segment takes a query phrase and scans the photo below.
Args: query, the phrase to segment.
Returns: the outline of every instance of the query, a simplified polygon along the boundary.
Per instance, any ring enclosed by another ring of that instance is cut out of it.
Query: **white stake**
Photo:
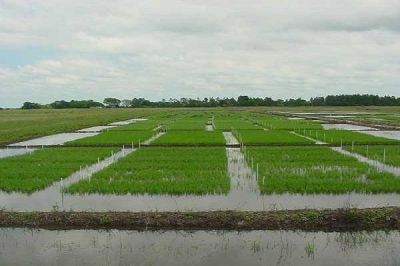
[[[384,148],[384,157],[383,162],[386,163],[386,148]]]
[[[259,171],[259,166],[257,162],[256,171],[256,178],[258,181]]]

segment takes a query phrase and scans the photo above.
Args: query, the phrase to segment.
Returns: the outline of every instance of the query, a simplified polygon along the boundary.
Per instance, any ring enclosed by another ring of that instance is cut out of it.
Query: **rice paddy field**
[[[355,191],[365,193],[381,193],[400,192],[400,179],[388,173],[384,173],[359,162],[355,159],[341,154],[332,150],[328,147],[293,147],[289,148],[275,147],[255,147],[253,148],[248,148],[246,153],[248,162],[254,166],[258,167],[258,183],[263,193],[283,193],[287,192],[296,193],[343,193]]]
[[[320,122],[309,119],[294,119],[261,110],[232,109],[166,109],[97,110],[53,112],[54,119],[61,120],[63,115],[72,120],[84,120],[73,127],[61,127],[71,129],[91,125],[104,125],[108,123],[132,119],[139,119],[128,124],[123,124],[104,130],[96,135],[67,142],[57,147],[38,149],[34,152],[16,156],[0,158],[0,191],[30,193],[45,188],[73,174],[83,165],[89,165],[110,156],[111,152],[134,148],[133,153],[127,152],[122,158],[63,189],[67,194],[76,195],[94,194],[137,195],[226,195],[232,192],[232,185],[238,190],[255,183],[258,188],[252,189],[263,195],[289,193],[297,194],[400,193],[400,179],[392,172],[387,172],[379,168],[333,150],[332,146],[393,166],[400,166],[400,141],[347,130],[324,130]],[[26,118],[21,111],[13,119],[29,126],[46,115],[46,111],[37,112],[35,118]],[[54,128],[59,124],[50,119],[43,123]],[[2,112],[0,124],[10,121]],[[4,142],[11,142],[15,137],[8,138],[3,134]],[[245,156],[245,162],[240,161],[240,156]],[[97,113],[96,119],[89,118]],[[234,165],[239,170],[232,170]],[[20,136],[17,140],[25,138]]]
[[[0,190],[8,192],[14,192],[14,191],[30,193],[34,191],[42,189],[50,185],[54,182],[66,178],[84,166],[96,163],[98,161],[110,156],[112,152],[117,152],[116,148],[87,148],[83,149],[75,148],[44,148],[27,154],[0,159]]]
[[[273,257],[275,264],[309,265],[324,264],[333,257],[340,258],[344,264],[359,261],[361,256],[369,256],[363,265],[380,256],[390,265],[398,265],[397,245],[400,222],[400,144],[395,133],[378,137],[367,134],[373,129],[363,131],[323,129],[324,115],[311,114],[301,118],[263,108],[149,109],[92,110],[42,110],[32,113],[4,110],[0,112],[0,142],[0,264],[58,265],[60,261],[75,265],[86,265],[88,255],[96,260],[96,265],[121,265],[139,261],[151,265],[189,265],[196,258],[199,265],[219,265],[222,260],[229,261],[229,265],[268,264]],[[55,135],[56,142],[49,141],[56,132],[66,132],[61,136]],[[104,126],[83,130],[79,130],[90,126]],[[380,258],[375,265],[385,265]],[[220,258],[213,259],[216,254],[225,254]],[[380,235],[370,230],[383,230]],[[32,232],[25,228],[40,228]],[[360,237],[353,231],[363,232]],[[31,138],[50,135],[44,138]]]
[[[224,148],[203,148],[180,148],[174,149],[152,148],[142,149],[129,155],[115,164],[100,172],[94,175],[88,180],[84,180],[70,186],[66,191],[70,193],[93,193],[124,194],[128,193],[135,194],[203,194],[226,193],[229,191],[230,185],[229,177],[227,173],[227,162]]]

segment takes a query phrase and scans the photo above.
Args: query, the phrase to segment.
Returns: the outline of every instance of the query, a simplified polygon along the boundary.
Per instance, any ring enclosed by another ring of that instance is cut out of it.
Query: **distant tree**
[[[250,98],[247,96],[239,96],[237,100],[239,106],[248,106],[250,102]]]
[[[103,102],[107,107],[114,108],[118,108],[120,106],[121,100],[120,100],[116,98],[105,98]]]
[[[41,105],[37,103],[29,102],[25,102],[21,108],[22,109],[40,109],[41,107]]]
[[[132,103],[132,101],[127,99],[123,99],[125,100],[122,100],[120,106],[123,107],[131,107]]]

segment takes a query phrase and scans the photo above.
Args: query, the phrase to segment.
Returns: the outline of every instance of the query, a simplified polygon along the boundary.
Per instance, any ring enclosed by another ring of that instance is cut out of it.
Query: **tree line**
[[[200,99],[184,98],[176,99],[172,98],[168,100],[156,101],[151,101],[144,98],[125,99],[121,100],[117,98],[105,98],[102,103],[91,100],[56,101],[52,103],[44,105],[30,102],[25,102],[21,108],[24,109],[42,109],[47,108],[54,109],[77,108],[127,108],[160,107],[230,107],[253,106],[315,106],[400,106],[400,99],[393,96],[383,96],[364,94],[365,95],[355,94],[353,95],[331,95],[324,97],[317,97],[307,100],[300,98],[294,99],[292,98],[284,100],[280,99],[275,100],[268,97],[263,98],[259,97],[240,96],[237,98],[208,98]]]

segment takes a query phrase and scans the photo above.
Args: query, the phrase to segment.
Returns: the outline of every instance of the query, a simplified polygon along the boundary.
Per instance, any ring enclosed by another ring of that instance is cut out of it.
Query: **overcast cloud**
[[[366,93],[400,96],[400,0],[281,0],[271,1],[249,0],[244,1],[228,0],[209,1],[143,0],[115,0],[111,1],[91,0],[0,0],[0,106],[16,107],[27,101],[46,103],[61,99],[91,99],[100,100],[108,96],[123,98],[145,97],[155,101],[172,97],[234,97],[245,95],[279,98],[323,96],[328,94],[355,93]]]

